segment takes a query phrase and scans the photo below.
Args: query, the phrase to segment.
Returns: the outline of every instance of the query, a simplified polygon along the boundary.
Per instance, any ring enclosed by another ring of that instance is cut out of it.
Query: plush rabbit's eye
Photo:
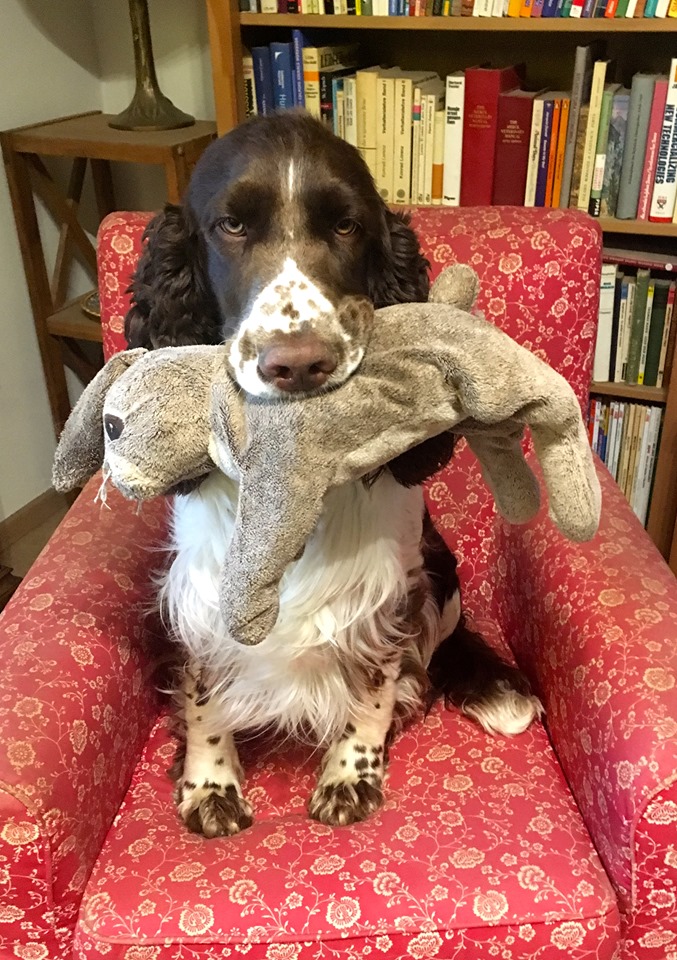
[[[112,441],[117,440],[122,434],[124,427],[124,422],[120,417],[110,414],[106,414],[104,417],[104,427],[107,437]]]

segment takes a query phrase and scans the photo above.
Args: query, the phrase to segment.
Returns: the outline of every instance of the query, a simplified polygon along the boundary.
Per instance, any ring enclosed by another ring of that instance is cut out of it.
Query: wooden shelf
[[[80,305],[82,298],[78,296],[76,300],[70,302],[47,318],[46,323],[48,332],[54,336],[64,337],[93,342],[102,342],[102,333],[101,324],[96,320],[83,312]]]
[[[591,394],[595,394],[617,398],[628,399],[633,401],[660,404],[665,403],[667,398],[667,388],[611,382],[597,382],[593,381],[590,390]]]
[[[622,233],[627,234],[650,236],[677,237],[677,224],[673,223],[657,223],[641,220],[620,220],[613,218],[599,218],[600,224],[604,232]]]
[[[636,33],[677,33],[677,19],[635,18],[614,20],[558,18],[426,17],[374,17],[334,15],[260,14],[241,13],[238,20],[242,26],[272,26],[305,28],[391,30],[484,32],[488,31],[520,33],[524,32],[584,34]]]

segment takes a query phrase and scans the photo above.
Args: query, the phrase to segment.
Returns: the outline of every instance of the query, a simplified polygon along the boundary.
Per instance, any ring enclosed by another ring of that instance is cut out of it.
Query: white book
[[[376,185],[382,198],[388,203],[392,201],[393,191],[393,161],[394,139],[395,101],[395,79],[389,71],[384,70],[378,77],[377,88],[377,129],[376,146],[377,150],[376,167]]]
[[[612,473],[615,480],[618,480],[619,467],[624,423],[625,418],[626,404],[619,402],[617,433],[616,442],[614,450],[614,460],[612,466]]]
[[[260,9],[260,13],[278,13],[278,5],[277,0],[261,0]]]
[[[474,0],[473,11],[473,16],[480,17],[488,17],[492,16],[493,6],[493,0]]]
[[[394,72],[395,82],[393,173],[393,193],[392,202],[402,204],[411,203],[412,157],[412,117],[414,85],[436,77],[436,73],[432,71],[402,71],[398,69]]]
[[[650,410],[649,433],[649,441],[644,464],[644,470],[642,480],[642,494],[640,499],[638,516],[641,522],[646,526],[654,469],[658,451],[662,413],[662,408],[653,406]]]
[[[461,174],[463,139],[463,125],[465,82],[465,75],[463,71],[458,71],[446,77],[445,112],[444,163],[443,174],[443,195],[442,204],[450,206],[459,206],[460,202]]]
[[[628,8],[627,8],[625,16],[627,18],[634,18],[638,2],[638,0],[629,0]]]
[[[629,351],[629,345],[630,341],[636,291],[636,278],[630,278],[628,286],[628,299],[626,325],[623,340],[621,344],[621,375],[620,382],[625,382]]]
[[[418,203],[418,187],[419,171],[421,159],[420,149],[421,145],[421,108],[422,94],[419,86],[415,86],[413,95],[412,126],[411,199],[412,203]]]
[[[619,320],[616,338],[616,344],[615,365],[613,373],[613,381],[618,383],[621,379],[622,363],[621,348],[625,335],[625,329],[628,319],[628,315],[627,311],[629,286],[626,278],[622,283],[619,310]]]
[[[675,177],[675,168],[677,164],[677,58],[673,58],[671,62],[666,103],[664,111],[663,122],[659,143],[649,219],[655,222],[671,222],[677,213],[677,177]]]
[[[435,120],[438,113],[443,110],[444,100],[444,87],[442,86],[439,95],[431,94],[426,95],[425,127],[424,176],[424,204],[430,205],[432,201],[432,180],[434,157]]]
[[[377,170],[377,130],[378,102],[377,93],[380,68],[375,66],[369,68],[361,69],[356,72],[356,106],[357,128],[357,146],[372,175],[376,180]]]
[[[535,207],[535,201],[538,173],[544,102],[543,96],[540,95],[534,99],[530,137],[529,158],[526,181],[524,205],[528,207]]]
[[[493,0],[491,16],[496,17],[503,17],[504,0]]]
[[[674,317],[675,298],[674,291],[671,289],[668,300],[663,331],[659,360],[657,380],[657,386],[662,388],[664,378],[667,355],[667,351],[670,334],[670,329],[673,322],[675,322]]]
[[[344,137],[347,142],[356,147],[357,147],[357,124],[356,101],[356,76],[348,76],[344,78],[343,90],[344,94]]]
[[[243,77],[245,93],[245,101],[246,115],[250,116],[258,114],[255,90],[255,78],[252,54],[246,48],[243,52],[242,62],[243,64]]]
[[[608,382],[611,350],[612,327],[614,303],[615,283],[617,268],[614,264],[602,264],[597,336],[593,367],[593,380],[600,382]]]
[[[598,130],[607,69],[607,61],[597,60],[593,68],[593,75],[587,123],[577,206],[579,210],[587,213],[589,205],[595,162]]]
[[[667,16],[669,5],[670,0],[658,0],[656,10],[654,16],[657,18],[666,18]]]
[[[605,462],[608,470],[611,473],[617,434],[617,407],[618,405],[616,401],[611,401],[610,405],[609,416],[608,436]]]
[[[336,114],[334,118],[336,135],[345,140],[345,97],[343,85],[342,85],[337,88],[336,97]]]
[[[419,91],[420,97],[420,115],[418,145],[418,155],[416,167],[416,181],[414,179],[412,170],[412,200],[420,204],[424,203],[427,165],[430,164],[430,174],[432,170],[432,134],[434,130],[434,110],[429,130],[428,123],[428,117],[431,102],[438,102],[441,109],[444,95],[444,84],[437,75],[416,85],[415,90]],[[428,155],[427,146],[428,139],[430,139],[430,152]],[[430,100],[431,94],[434,99]],[[414,102],[416,107],[416,98]]]
[[[655,281],[650,278],[647,295],[647,301],[644,322],[639,365],[638,380],[638,384],[643,384],[645,371],[646,362],[650,328],[655,286]]]
[[[646,407],[640,426],[640,436],[638,442],[638,446],[636,468],[636,476],[632,491],[631,506],[637,517],[641,520],[641,507],[644,497],[645,479],[645,470],[647,463],[647,457],[652,407]]]

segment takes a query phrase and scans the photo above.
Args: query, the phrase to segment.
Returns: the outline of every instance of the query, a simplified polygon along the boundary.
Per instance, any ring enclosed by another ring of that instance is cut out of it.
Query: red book
[[[500,93],[519,87],[526,69],[522,63],[517,67],[496,68],[484,67],[472,67],[465,70],[465,86],[461,186],[461,206],[491,205],[492,199],[498,120],[498,106]]]
[[[662,128],[668,89],[668,77],[656,79],[653,97],[647,138],[646,149],[638,206],[637,219],[647,220],[649,216],[658,155],[658,149]]]
[[[618,0],[608,0],[605,10],[604,14],[605,18],[615,18],[618,5]]]
[[[516,89],[499,95],[496,150],[492,203],[496,205],[513,205],[522,206],[524,202],[528,163],[533,106],[533,101],[538,93]]]

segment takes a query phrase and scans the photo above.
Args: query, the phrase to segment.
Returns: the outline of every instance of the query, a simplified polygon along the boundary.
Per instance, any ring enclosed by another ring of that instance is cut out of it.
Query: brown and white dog
[[[418,711],[438,692],[492,732],[512,734],[522,731],[541,710],[524,677],[464,626],[454,561],[427,518],[420,484],[452,456],[453,436],[430,442],[392,463],[377,476],[333,491],[327,498],[322,522],[281,583],[280,617],[271,635],[257,648],[242,647],[229,637],[218,612],[219,574],[234,525],[237,491],[233,481],[217,473],[176,499],[173,508],[173,560],[159,587],[161,605],[185,659],[178,709],[184,738],[175,765],[178,812],[189,828],[210,837],[235,833],[251,823],[252,811],[243,793],[234,733],[272,728],[309,740],[327,748],[309,807],[311,816],[331,825],[360,821],[382,803],[388,737],[395,725]],[[126,330],[130,347],[230,341],[230,357],[238,382],[251,395],[272,397],[328,389],[349,377],[362,360],[350,299],[369,297],[377,306],[428,299],[427,265],[406,217],[387,210],[359,153],[304,113],[290,112],[250,121],[212,144],[196,165],[184,207],[169,206],[148,226],[146,248],[134,278]]]

